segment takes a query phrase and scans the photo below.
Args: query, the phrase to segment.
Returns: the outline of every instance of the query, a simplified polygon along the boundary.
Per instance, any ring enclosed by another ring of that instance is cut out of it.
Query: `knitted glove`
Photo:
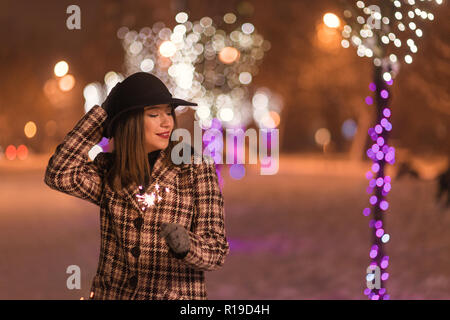
[[[163,222],[161,225],[160,236],[165,239],[169,247],[173,252],[176,258],[184,258],[187,254],[189,250],[190,246],[190,238],[188,233],[186,229],[182,226],[178,224],[173,223],[169,223]]]

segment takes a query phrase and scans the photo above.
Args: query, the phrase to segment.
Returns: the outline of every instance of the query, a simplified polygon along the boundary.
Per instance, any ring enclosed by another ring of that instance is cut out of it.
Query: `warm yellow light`
[[[68,66],[67,62],[63,61],[61,61],[57,63],[54,68],[54,72],[56,76],[61,77],[67,74],[68,70],[69,70],[69,66]]]
[[[27,138],[31,138],[35,136],[37,129],[36,124],[32,121],[30,121],[26,123],[24,128],[24,132]]]
[[[336,28],[340,26],[340,20],[335,14],[331,13],[326,13],[323,17],[323,21],[325,24],[327,26],[331,28]]]
[[[220,61],[221,61],[226,64],[230,64],[236,61],[239,57],[239,52],[236,48],[232,47],[225,47],[220,51],[219,56]]]
[[[270,117],[272,118],[274,125],[274,127],[278,127],[278,126],[280,122],[280,115],[275,111],[270,111]]]
[[[63,91],[69,91],[74,87],[75,83],[75,79],[72,75],[68,74],[70,75],[66,75],[59,80],[59,88]]]
[[[173,42],[169,41],[165,41],[160,45],[159,50],[160,54],[165,57],[170,57],[174,55],[176,51],[176,47]]]

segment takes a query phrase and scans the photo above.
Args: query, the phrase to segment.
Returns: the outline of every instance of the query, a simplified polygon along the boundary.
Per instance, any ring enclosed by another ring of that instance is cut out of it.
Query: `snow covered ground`
[[[352,165],[341,159],[291,155],[280,157],[280,170],[276,176],[261,176],[254,166],[249,168],[243,180],[233,180],[225,171],[223,175],[226,218],[226,230],[231,250],[222,269],[207,273],[207,286],[209,299],[364,299],[365,271],[369,262],[370,237],[369,218],[362,215],[362,209],[368,205],[367,180],[363,177],[370,164]],[[94,204],[50,190],[43,182],[44,169],[49,156],[44,156],[25,165],[0,160],[0,285],[0,299],[77,299],[88,296],[91,279],[95,274],[99,250],[99,224],[98,209]],[[388,197],[390,206],[386,214],[386,231],[392,238],[385,248],[390,258],[388,291],[392,299],[450,299],[450,211],[435,203],[436,184],[431,178],[420,180],[406,177],[392,182],[392,190]],[[66,267],[77,264],[81,269],[81,290],[69,290],[66,286]]]

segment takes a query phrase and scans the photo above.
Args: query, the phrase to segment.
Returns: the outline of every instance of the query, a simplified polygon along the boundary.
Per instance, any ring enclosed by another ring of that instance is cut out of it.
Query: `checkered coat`
[[[214,162],[205,156],[200,164],[194,163],[194,155],[191,159],[192,163],[169,167],[163,164],[163,159],[168,156],[168,149],[162,150],[155,163],[152,173],[152,182],[145,190],[147,194],[158,194],[161,198],[156,197],[154,204],[142,210],[143,206],[136,196],[140,192],[136,184],[117,192],[113,191],[105,181],[105,174],[113,160],[111,153],[99,153],[92,162],[88,157],[88,151],[102,139],[102,125],[108,115],[103,108],[97,105],[86,113],[58,146],[49,160],[44,179],[45,183],[53,189],[92,202],[100,207],[100,228],[101,236],[100,255],[96,274],[92,281],[90,299],[207,299],[204,272],[216,270],[222,266],[229,249],[224,227],[224,208],[223,197],[219,188]],[[190,249],[184,257],[176,257],[159,233],[161,222],[179,223],[188,230],[190,238]]]

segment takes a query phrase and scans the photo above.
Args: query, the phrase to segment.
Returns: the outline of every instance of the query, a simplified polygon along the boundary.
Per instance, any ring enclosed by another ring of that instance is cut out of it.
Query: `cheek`
[[[154,131],[155,125],[152,121],[150,117],[147,117],[147,118],[144,123],[144,129],[146,133],[146,134],[150,134]]]

